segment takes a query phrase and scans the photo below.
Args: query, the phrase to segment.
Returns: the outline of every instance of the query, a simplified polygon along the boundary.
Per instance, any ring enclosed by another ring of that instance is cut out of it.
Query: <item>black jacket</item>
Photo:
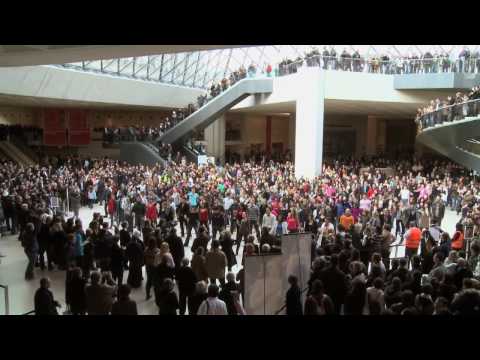
[[[188,296],[192,296],[195,290],[195,285],[197,281],[195,274],[191,267],[187,266],[183,266],[178,269],[176,276],[178,287],[180,292],[184,293]]]
[[[167,237],[166,241],[169,245],[170,251],[174,260],[176,267],[180,267],[181,262],[185,255],[184,248],[184,246],[181,238],[176,235],[172,234],[171,234]]]
[[[324,285],[325,293],[329,295],[337,309],[344,303],[345,297],[347,293],[347,282],[346,275],[336,267],[329,267],[321,272],[321,279]]]
[[[138,315],[137,306],[136,302],[132,300],[128,299],[130,300],[119,300],[113,304],[111,314],[114,315]]]
[[[290,287],[286,294],[286,314],[290,316],[299,316],[303,315],[303,313],[301,301],[301,291],[299,287],[297,286],[294,286]]]
[[[126,247],[130,241],[131,239],[131,237],[128,231],[123,229],[119,232],[120,241],[120,245],[123,247]]]
[[[198,310],[203,301],[205,301],[208,297],[208,295],[206,294],[195,294],[188,300],[189,304],[189,315],[197,315]],[[191,310],[191,314],[190,312]]]
[[[82,313],[86,312],[87,305],[86,304],[86,295],[85,291],[86,281],[81,278],[75,278],[66,282],[66,303],[70,305],[70,309],[72,313]]]
[[[116,273],[123,272],[124,267],[125,263],[125,259],[124,250],[116,243],[114,243],[111,250],[111,267],[112,273]]]
[[[219,295],[219,299],[225,302],[227,309],[228,315],[237,315],[238,313],[236,308],[235,305],[233,296],[231,292],[234,291],[239,291],[239,288],[237,283],[233,282],[227,282],[222,288]]]
[[[156,297],[156,302],[159,309],[159,315],[177,315],[176,310],[179,309],[179,302],[176,294],[173,290],[168,292],[162,290]]]
[[[35,311],[35,315],[58,315],[56,307],[56,303],[50,290],[42,288],[39,288],[36,292],[34,297]]]

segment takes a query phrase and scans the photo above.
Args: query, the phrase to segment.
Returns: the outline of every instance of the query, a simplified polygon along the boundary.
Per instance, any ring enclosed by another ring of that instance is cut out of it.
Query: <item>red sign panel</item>
[[[88,126],[87,119],[87,114],[85,110],[69,110],[68,113],[68,126],[69,130],[75,130],[73,131],[81,130],[85,130],[89,128]]]
[[[66,145],[65,113],[61,110],[55,109],[46,109],[43,111],[44,139],[44,145],[49,146],[62,146]]]
[[[69,145],[76,146],[86,145],[90,144],[90,131],[87,120],[87,112],[84,110],[69,110],[67,115],[68,121],[68,141]]]

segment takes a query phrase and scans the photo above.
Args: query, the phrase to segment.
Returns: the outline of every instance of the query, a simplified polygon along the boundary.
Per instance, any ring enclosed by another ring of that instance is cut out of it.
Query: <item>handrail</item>
[[[0,283],[0,288],[3,288],[4,290],[5,308],[5,315],[9,315],[10,314],[9,303],[9,290],[7,285],[1,285]]]
[[[38,162],[38,156],[36,152],[34,151],[19,138],[18,136],[14,135],[10,135],[10,142],[11,142],[27,155],[32,160],[36,162]]]
[[[419,133],[426,129],[434,127],[436,125],[441,124],[446,121],[441,118],[437,122],[440,114],[440,117],[445,116],[449,116],[454,108],[462,107],[466,105],[475,104],[480,104],[480,99],[473,99],[467,101],[451,105],[445,106],[433,111],[427,113],[415,119],[419,126]],[[463,114],[459,114],[461,117],[461,119],[471,116],[476,116],[480,114],[480,106],[477,106],[476,110],[477,111],[473,110],[473,114],[468,114],[464,116]],[[446,122],[454,122],[459,120],[451,119]],[[435,119],[432,121],[427,121],[432,119],[435,114]]]

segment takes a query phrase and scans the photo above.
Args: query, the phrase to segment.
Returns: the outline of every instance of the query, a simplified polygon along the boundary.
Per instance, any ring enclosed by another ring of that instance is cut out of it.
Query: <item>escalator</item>
[[[26,166],[31,166],[35,165],[35,162],[26,155],[12,143],[8,141],[0,141],[0,149],[2,153],[15,162],[16,162],[21,165]]]
[[[161,157],[159,153],[158,148],[154,143],[150,142],[142,142],[136,141],[134,142],[124,142],[120,143],[120,160],[128,163],[134,165],[143,165],[154,166],[158,164],[165,166],[166,160]]]
[[[213,99],[182,121],[178,124],[167,131],[158,139],[165,144],[172,144],[186,137],[195,130],[201,130],[206,128],[216,120],[224,113],[251,95],[272,93],[273,89],[273,79],[264,78],[260,79],[243,79]]]
[[[422,144],[434,150],[456,162],[466,167],[480,172],[480,99],[479,99],[462,104],[458,104],[426,115],[422,118],[423,123],[428,125],[417,136],[417,141]]]

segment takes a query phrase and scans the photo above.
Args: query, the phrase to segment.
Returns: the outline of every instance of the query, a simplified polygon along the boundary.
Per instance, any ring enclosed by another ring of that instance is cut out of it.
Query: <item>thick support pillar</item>
[[[225,154],[225,147],[226,125],[225,118],[226,117],[222,116],[205,129],[206,151],[217,159],[222,163],[224,162]]]
[[[377,152],[377,138],[378,120],[376,117],[372,116],[368,116],[367,121],[366,144],[366,155],[371,156],[376,154]]]
[[[266,149],[266,153],[267,155],[271,155],[272,139],[272,120],[271,116],[267,116],[266,119],[266,133],[265,131],[266,136],[265,143]]]
[[[289,120],[289,138],[288,149],[290,149],[292,155],[292,159],[294,159],[295,153],[295,134],[296,122],[296,118],[295,114],[291,114]]]
[[[324,73],[321,69],[315,68],[302,68],[298,75],[302,79],[298,83],[303,85],[297,92],[299,96],[296,103],[295,146],[295,176],[298,178],[302,177],[310,179],[321,174],[322,169],[323,149],[324,111],[324,94],[325,82]]]

